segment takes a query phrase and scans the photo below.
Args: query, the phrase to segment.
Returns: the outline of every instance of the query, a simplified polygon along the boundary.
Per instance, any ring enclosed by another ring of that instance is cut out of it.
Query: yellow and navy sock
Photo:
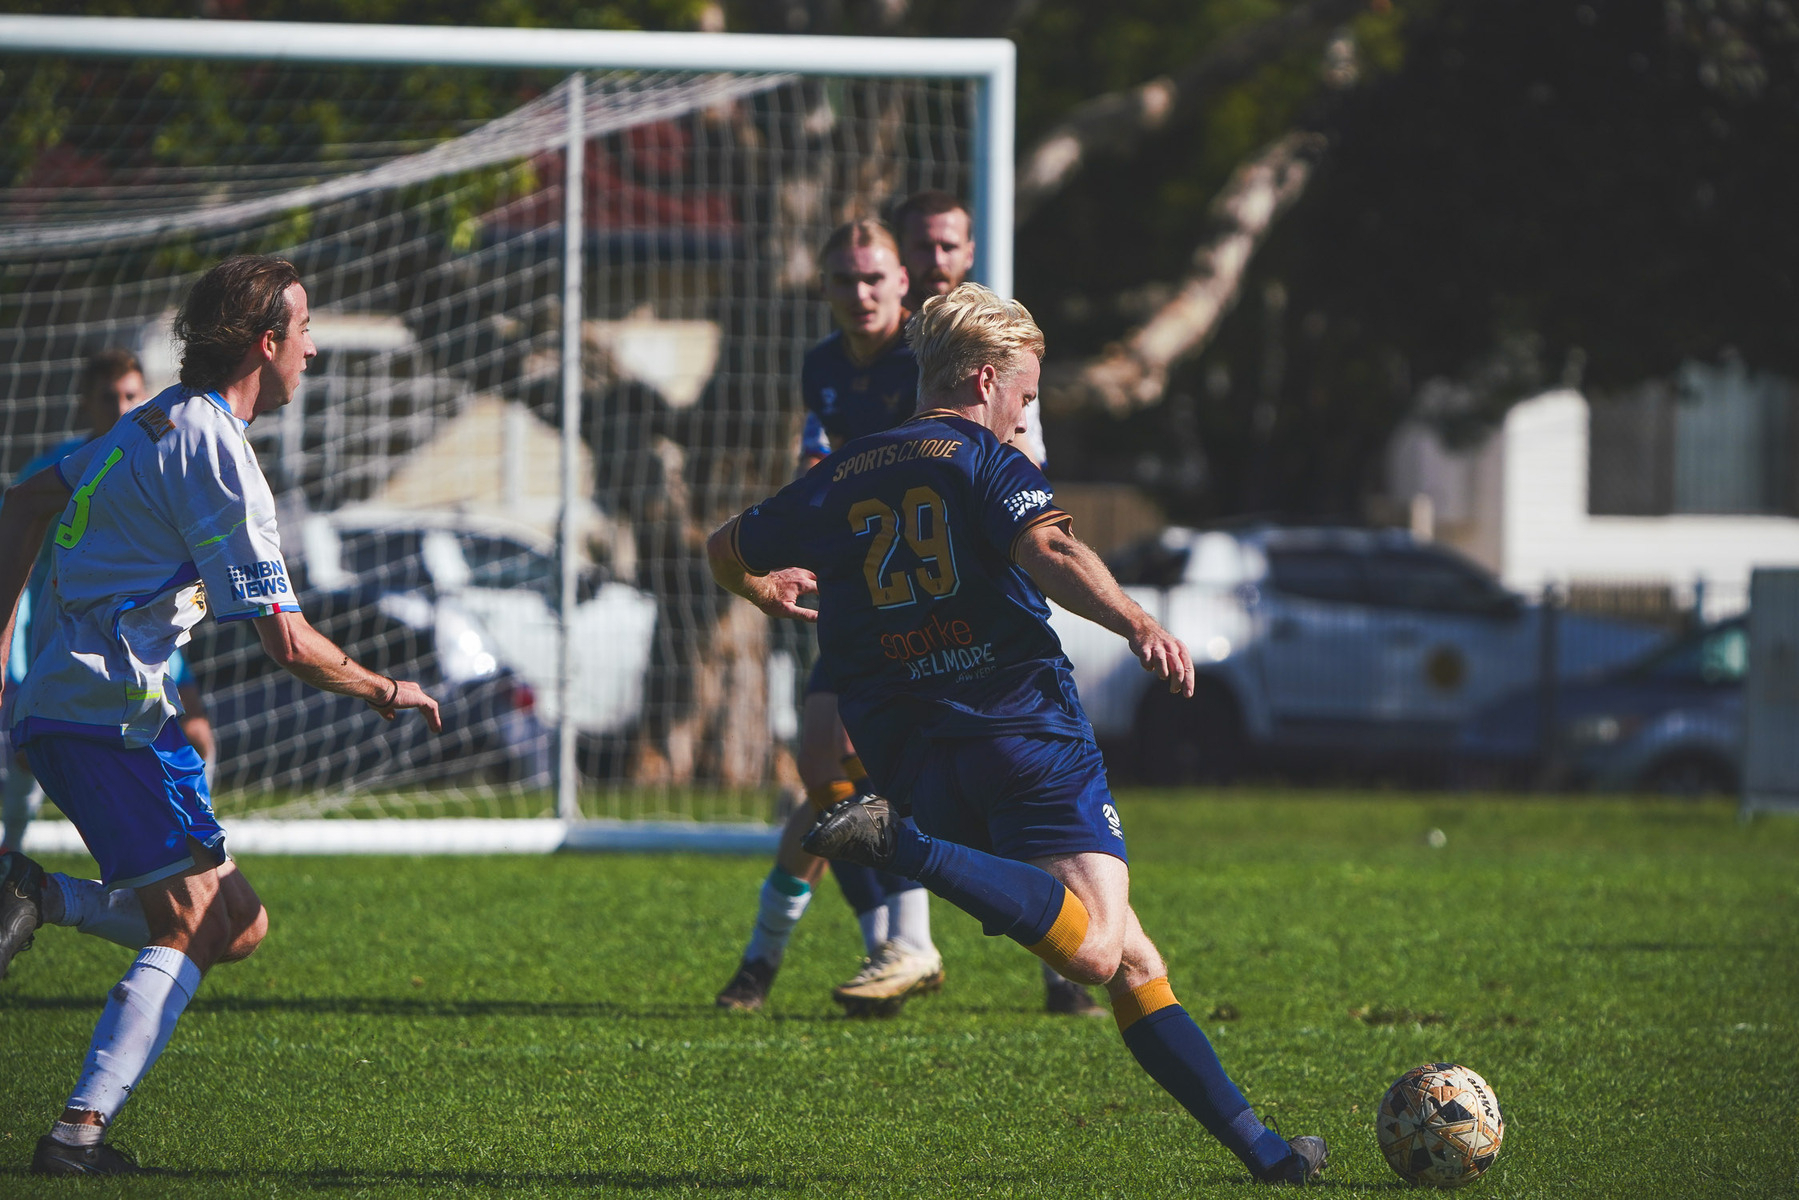
[[[1259,1177],[1267,1174],[1293,1153],[1285,1140],[1264,1126],[1234,1083],[1229,1078],[1205,1035],[1176,999],[1165,976],[1113,997],[1114,1015],[1126,1045],[1144,1070]]]
[[[1088,917],[1083,904],[1062,883],[1040,868],[918,833],[913,827],[901,826],[893,868],[979,920],[987,936],[1009,936],[1055,967],[1065,966],[1085,935]]]
[[[816,787],[808,787],[806,791],[808,802],[818,811],[822,813],[836,804],[854,797],[858,792],[854,784],[847,779],[837,779]]]

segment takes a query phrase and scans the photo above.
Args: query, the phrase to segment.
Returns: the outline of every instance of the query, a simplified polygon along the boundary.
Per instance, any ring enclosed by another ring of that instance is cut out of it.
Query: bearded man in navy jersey
[[[798,601],[816,591],[820,649],[831,663],[843,720],[880,795],[865,792],[830,808],[803,841],[806,850],[910,877],[980,920],[986,933],[1011,937],[1069,978],[1106,986],[1124,1042],[1142,1067],[1264,1182],[1310,1182],[1328,1161],[1322,1138],[1285,1138],[1264,1127],[1170,987],[1166,966],[1131,908],[1123,828],[1066,658],[1049,623],[1048,599],[1125,637],[1142,664],[1178,694],[1192,695],[1195,672],[1187,649],[1123,593],[1097,556],[1074,537],[1040,470],[1010,445],[1037,393],[1044,339],[1024,307],[967,284],[926,302],[907,330],[920,370],[920,412],[902,426],[850,442],[775,496],[727,522],[707,543],[714,579],[776,617],[814,618]],[[898,817],[909,808],[917,828]]]

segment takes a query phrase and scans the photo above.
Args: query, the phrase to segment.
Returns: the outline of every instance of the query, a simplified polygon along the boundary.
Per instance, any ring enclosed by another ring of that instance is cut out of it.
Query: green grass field
[[[420,1195],[499,1191],[522,1195],[1230,1196],[1259,1194],[1238,1164],[1135,1067],[1109,1022],[1043,1016],[1035,959],[937,901],[947,988],[885,1023],[838,1018],[826,991],[856,966],[853,918],[828,883],[798,931],[767,1014],[719,1014],[710,999],[734,967],[765,863],[741,858],[564,857],[442,860],[250,859],[243,864],[272,912],[272,934],[253,960],[215,971],[184,1018],[171,1048],[117,1123],[113,1139],[176,1177],[133,1181],[39,1181],[23,1173],[32,1147],[71,1086],[96,1012],[130,952],[58,929],[45,930],[0,988],[0,1196]],[[1799,1129],[1787,1104],[1799,1039],[1799,821],[1764,818],[1744,828],[1725,804],[1240,794],[1123,797],[1138,912],[1171,963],[1173,983],[1255,1105],[1288,1133],[1319,1132],[1332,1142],[1331,1195],[1387,1195],[1403,1189],[1377,1154],[1371,1114],[1386,1085],[1405,1068],[1434,1058],[1466,1062],[1491,1082],[1508,1118],[1504,1152],[1474,1193],[1495,1197],[1799,1195]]]

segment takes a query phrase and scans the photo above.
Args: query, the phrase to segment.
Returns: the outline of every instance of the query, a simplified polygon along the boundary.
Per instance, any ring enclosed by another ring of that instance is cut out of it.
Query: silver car
[[[1100,739],[1135,751],[1112,761],[1156,782],[1227,778],[1254,761],[1298,768],[1311,760],[1342,765],[1438,761],[1451,754],[1460,725],[1494,699],[1532,683],[1551,655],[1559,677],[1583,675],[1637,656],[1662,637],[1657,630],[1578,615],[1559,615],[1547,637],[1540,609],[1501,587],[1491,575],[1455,553],[1390,530],[1259,527],[1232,532],[1173,528],[1115,557],[1114,567],[1127,591],[1192,649],[1201,678],[1194,700],[1175,699],[1155,688],[1121,640],[1059,609],[1051,620],[1072,661],[1083,701]]]

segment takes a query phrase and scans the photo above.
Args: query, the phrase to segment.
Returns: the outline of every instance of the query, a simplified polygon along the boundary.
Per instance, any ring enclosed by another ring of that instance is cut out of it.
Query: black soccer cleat
[[[1065,979],[1060,979],[1045,984],[1045,1012],[1054,1015],[1068,1015],[1092,1017],[1106,1017],[1110,1015],[1110,1008],[1094,1000],[1087,988],[1078,983]]]
[[[45,1134],[37,1142],[30,1169],[33,1174],[55,1176],[97,1176],[162,1173],[140,1165],[129,1154],[103,1142],[83,1147],[68,1146]]]
[[[801,845],[806,852],[816,856],[847,861],[879,870],[889,869],[896,849],[898,820],[885,797],[864,794],[837,803],[823,813],[802,840]]]
[[[1328,1164],[1328,1149],[1324,1138],[1306,1135],[1289,1139],[1288,1144],[1292,1153],[1267,1173],[1255,1176],[1258,1182],[1279,1184],[1284,1183],[1303,1185],[1313,1183]]]
[[[41,926],[46,875],[40,866],[22,853],[13,851],[0,858],[0,978],[4,978],[14,957],[31,947],[36,930]]]
[[[718,1008],[740,1011],[755,1011],[762,1008],[778,969],[764,960],[747,958],[741,961],[736,973],[714,1000]]]

